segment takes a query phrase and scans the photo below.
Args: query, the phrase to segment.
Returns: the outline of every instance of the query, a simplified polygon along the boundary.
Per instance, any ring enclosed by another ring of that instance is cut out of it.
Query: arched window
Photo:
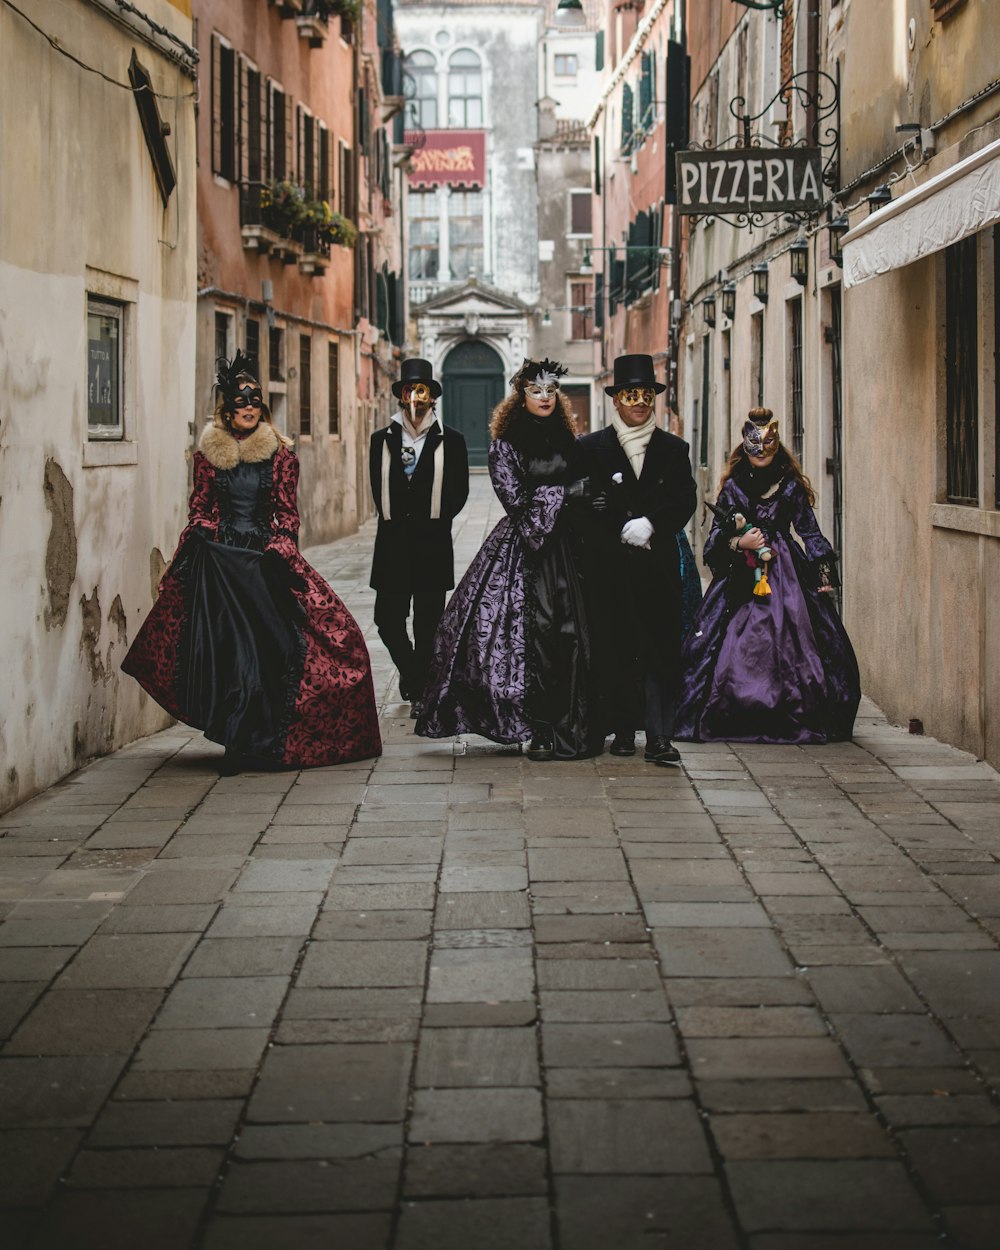
[[[482,85],[482,70],[479,58],[472,50],[465,49],[454,52],[448,63],[448,127],[477,128],[483,126]]]
[[[408,127],[425,130],[438,128],[438,72],[435,58],[430,52],[416,51],[407,56],[404,65],[404,89],[407,100],[406,109],[406,122]]]

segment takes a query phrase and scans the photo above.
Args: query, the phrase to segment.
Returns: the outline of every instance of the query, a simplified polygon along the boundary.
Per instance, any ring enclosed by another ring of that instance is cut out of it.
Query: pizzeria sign
[[[756,214],[775,212],[815,213],[823,209],[823,154],[820,148],[754,148],[718,150],[688,150],[677,153],[677,207],[681,214],[714,215],[747,213]]]

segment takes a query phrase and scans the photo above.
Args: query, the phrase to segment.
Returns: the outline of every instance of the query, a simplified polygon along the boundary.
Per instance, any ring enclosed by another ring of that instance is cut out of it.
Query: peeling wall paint
[[[45,573],[48,601],[45,611],[45,624],[48,629],[64,625],[67,617],[71,590],[77,567],[77,542],[73,511],[74,492],[72,486],[59,464],[50,457],[44,466],[44,503],[50,515],[50,529],[45,556]]]

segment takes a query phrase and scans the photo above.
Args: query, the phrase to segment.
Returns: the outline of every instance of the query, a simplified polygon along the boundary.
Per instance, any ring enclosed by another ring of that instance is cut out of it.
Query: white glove
[[[650,540],[654,532],[654,527],[647,517],[637,517],[627,522],[621,530],[620,539],[623,544],[650,549]]]

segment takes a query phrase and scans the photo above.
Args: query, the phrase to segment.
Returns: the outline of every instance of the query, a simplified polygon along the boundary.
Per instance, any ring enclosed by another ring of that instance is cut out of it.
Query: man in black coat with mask
[[[646,735],[645,760],[659,765],[676,764],[681,757],[670,741],[674,728],[681,642],[682,607],[679,552],[676,537],[696,508],[696,487],[692,475],[687,443],[655,426],[655,395],[667,389],[655,380],[652,356],[632,353],[614,360],[614,385],[604,388],[616,405],[610,426],[582,438],[579,444],[594,490],[605,493],[608,503],[598,515],[604,520],[620,597],[616,661],[627,675],[616,717],[616,735],[610,752],[618,756],[634,755],[636,729],[643,725]]]
[[[412,704],[411,715],[415,717],[430,665],[434,636],[444,608],[446,591],[454,587],[454,558],[451,529],[453,519],[465,505],[469,490],[468,453],[463,435],[441,423],[433,405],[442,392],[429,361],[415,358],[402,361],[400,378],[391,388],[400,405],[390,424],[372,435],[370,449],[371,488],[379,518],[370,584],[377,591],[374,618],[378,633],[399,671],[400,694]],[[413,604],[413,641],[408,635],[406,622]]]

